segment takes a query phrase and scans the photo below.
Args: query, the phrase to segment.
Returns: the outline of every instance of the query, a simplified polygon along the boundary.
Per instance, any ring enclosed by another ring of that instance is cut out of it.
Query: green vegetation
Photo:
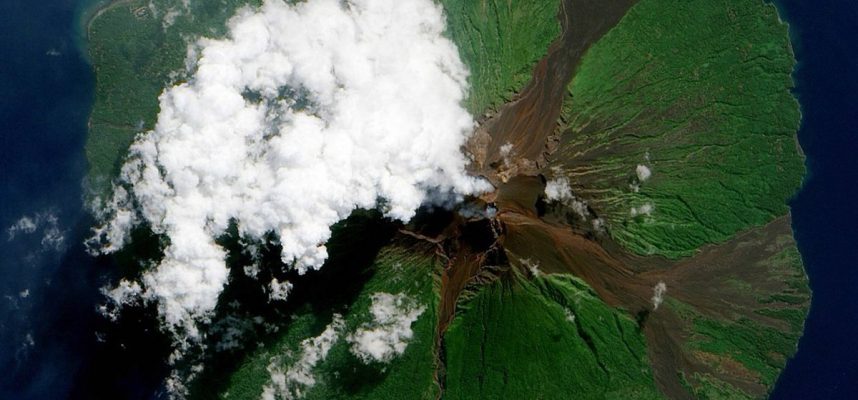
[[[633,252],[678,258],[691,255],[706,243],[723,242],[737,233],[787,213],[785,200],[791,196],[805,170],[794,138],[799,119],[798,105],[789,92],[793,62],[786,29],[773,6],[758,0],[640,0],[616,27],[587,51],[570,86],[563,112],[564,131],[550,167],[558,167],[608,225],[611,236]],[[264,346],[237,357],[239,365],[214,365],[191,393],[197,398],[258,399],[271,378],[268,368],[275,361],[285,370],[300,356],[301,341],[319,335],[338,313],[345,319],[340,339],[313,372],[316,382],[303,398],[434,399],[440,394],[435,370],[441,371],[444,398],[541,399],[567,398],[606,399],[660,399],[640,328],[627,312],[607,306],[583,281],[571,276],[545,276],[528,280],[513,272],[468,294],[437,350],[438,268],[433,246],[403,240],[389,244],[394,228],[365,229],[362,222],[331,242],[329,264],[303,290],[316,292],[291,295],[282,312],[293,319],[277,326],[279,333],[258,335]],[[136,133],[153,128],[158,112],[158,96],[167,85],[183,80],[188,44],[199,36],[218,37],[225,33],[227,19],[243,4],[258,4],[260,0],[192,0],[187,10],[181,0],[119,0],[101,11],[89,25],[90,51],[98,82],[87,151],[95,193],[106,191]],[[793,351],[802,328],[809,296],[799,254],[791,241],[769,258],[746,268],[766,271],[756,275],[725,274],[717,283],[728,288],[723,291],[758,297],[729,309],[736,314],[714,317],[674,299],[666,300],[664,312],[675,312],[686,328],[682,351],[714,368],[681,376],[690,392],[703,399],[752,397],[717,372],[739,364],[755,384],[770,386]],[[471,72],[467,107],[475,116],[501,106],[530,80],[533,67],[560,33],[557,0],[439,0],[446,10],[449,34]],[[368,320],[372,293],[406,294],[427,308],[412,326],[415,335],[404,353],[387,364],[366,364],[355,357],[342,337]],[[634,174],[638,164],[648,167],[653,175],[643,181]],[[442,351],[443,369],[437,366],[436,351]]]
[[[434,292],[436,265],[430,253],[390,246],[383,250],[368,271],[372,276],[362,287],[359,293],[343,313],[345,325],[336,344],[331,348],[327,358],[314,369],[316,384],[305,393],[304,399],[326,399],[341,398],[364,399],[435,399],[438,389],[434,381],[435,361],[434,342],[437,319],[437,296]],[[375,363],[367,365],[352,354],[344,337],[370,318],[371,295],[378,292],[406,294],[426,309],[412,326],[414,336],[404,353],[387,364]],[[227,388],[218,396],[223,399],[259,399],[265,385],[270,385],[271,376],[267,368],[275,357],[280,357],[282,369],[286,370],[301,353],[300,346],[301,340],[319,335],[331,321],[332,315],[330,308],[322,309],[308,305],[294,313],[295,319],[289,323],[275,341],[246,357],[236,372],[229,377]]]
[[[109,189],[108,183],[117,173],[126,152],[136,133],[154,128],[158,113],[158,97],[165,87],[184,78],[185,64],[189,43],[200,37],[219,37],[226,33],[226,22],[240,6],[261,4],[261,0],[215,0],[193,1],[185,8],[183,0],[118,0],[96,14],[87,28],[90,54],[96,73],[96,96],[91,118],[90,133],[86,150],[90,166],[89,178],[97,195]],[[530,78],[533,66],[545,53],[551,41],[559,35],[560,29],[557,19],[558,1],[534,1],[516,0],[511,2],[442,0],[447,12],[450,36],[458,44],[463,60],[471,70],[468,108],[475,116],[500,105],[521,89]]]
[[[158,97],[164,88],[183,76],[189,41],[201,36],[218,37],[225,33],[227,19],[232,16],[237,8],[246,4],[259,4],[261,0],[216,0],[184,2],[180,0],[118,0],[96,13],[87,27],[90,55],[96,74],[95,103],[91,114],[90,129],[86,151],[90,166],[89,178],[97,195],[108,189],[107,182],[115,176],[135,134],[153,128],[159,111]]]
[[[508,101],[530,80],[534,66],[546,53],[550,43],[560,35],[560,26],[556,16],[559,10],[559,0],[439,0],[445,8],[449,34],[458,47],[463,60],[470,70],[470,93],[467,103],[468,110],[475,115],[479,115]]]
[[[762,326],[748,319],[741,319],[731,324],[725,324],[702,318],[696,318],[694,322],[694,329],[699,341],[692,342],[692,347],[709,353],[727,355],[743,364],[746,368],[759,374],[761,383],[767,386],[772,385],[785,364],[785,360],[780,353],[785,349],[794,350],[799,334],[787,333],[775,328]]]
[[[753,398],[755,393],[746,393],[734,380],[726,379],[722,373],[726,373],[747,383],[760,386],[763,393],[773,386],[788,360],[796,352],[796,345],[802,332],[810,297],[800,257],[791,237],[785,235],[777,238],[773,247],[761,251],[772,251],[770,255],[746,267],[750,270],[759,270],[765,280],[753,282],[753,289],[735,289],[737,293],[730,293],[729,289],[722,293],[733,315],[723,316],[707,315],[676,299],[667,299],[667,307],[683,320],[688,339],[683,349],[689,356],[709,366],[714,374],[695,373],[684,380],[697,398]],[[750,292],[751,304],[735,300]],[[755,295],[763,295],[755,300]]]
[[[635,321],[626,314],[606,305],[582,281],[570,276],[537,277],[532,282],[518,276],[484,287],[476,297],[463,306],[460,314],[451,325],[445,337],[447,369],[445,399],[489,398],[494,399],[556,399],[573,397],[585,399],[648,399],[659,398],[648,363],[644,339]]]
[[[786,363],[787,358],[794,354],[803,325],[796,327],[791,324],[789,329],[741,317],[729,322],[707,317],[681,302],[671,299],[668,303],[669,308],[675,311],[690,326],[689,339],[684,349],[691,357],[711,368],[714,373],[704,373],[696,372],[689,376],[684,376],[685,383],[696,398],[707,399],[725,399],[754,398],[758,397],[741,388],[742,385],[735,383],[737,379],[751,385],[760,385],[764,388],[770,388],[775,382]],[[801,313],[802,321],[805,313]]]
[[[715,379],[709,374],[703,374],[695,373],[693,379],[700,384],[697,387],[692,389],[690,385],[685,381],[695,398],[710,400],[748,400],[754,398],[746,393],[731,386]]]
[[[811,298],[811,294],[800,254],[792,237],[785,237],[781,238],[790,242],[782,250],[755,266],[757,268],[765,268],[771,281],[781,281],[785,288],[776,293],[772,293],[766,296],[761,296],[756,299],[760,307],[754,313],[785,322],[789,326],[794,345],[790,348],[784,348],[781,353],[787,356],[791,356],[798,338],[803,330],[805,320]]]
[[[793,59],[786,25],[780,22],[775,7],[759,0],[641,0],[610,33],[588,50],[569,88],[569,98],[564,107],[563,118],[567,126],[552,165],[563,169],[608,224],[612,236],[629,249],[642,254],[656,254],[674,258],[688,256],[704,244],[723,241],[751,226],[761,225],[788,212],[786,200],[794,193],[805,171],[795,137],[799,121],[799,106],[791,94]],[[653,175],[641,183],[635,173],[637,165],[646,165]],[[651,214],[642,211],[647,204],[652,206]]]

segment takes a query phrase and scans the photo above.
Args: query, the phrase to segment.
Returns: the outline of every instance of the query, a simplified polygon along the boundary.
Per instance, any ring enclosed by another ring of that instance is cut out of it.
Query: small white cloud
[[[591,223],[594,231],[598,233],[604,233],[606,228],[605,227],[605,223],[604,219],[600,218],[596,218],[591,221]]]
[[[121,186],[114,186],[112,196],[106,201],[99,197],[94,197],[89,206],[90,210],[98,221],[106,221],[101,225],[93,228],[93,236],[85,242],[88,252],[93,255],[112,253],[122,248],[126,243],[133,227],[140,223],[139,217],[134,210],[131,197],[127,190]]]
[[[490,219],[495,217],[497,214],[497,209],[492,206],[487,206],[481,207],[474,203],[468,203],[456,209],[456,212],[463,217],[471,219],[471,218],[480,219],[486,218]]]
[[[506,167],[510,167],[512,160],[512,156],[514,155],[513,151],[514,145],[508,142],[500,147],[499,151],[501,156],[503,160],[503,165]]]
[[[505,158],[509,157],[512,154],[513,146],[511,143],[508,142],[506,143],[500,147],[500,155]]]
[[[243,267],[243,271],[246,276],[252,278],[256,278],[258,275],[260,271],[259,265],[256,263],[251,263],[253,264],[246,265]]]
[[[388,362],[397,356],[403,354],[413,336],[411,326],[425,310],[424,306],[419,306],[411,299],[404,294],[374,293],[372,297],[372,304],[370,309],[373,319],[369,322],[365,323],[347,338],[351,346],[352,353],[366,363],[373,362]]]
[[[24,291],[19,292],[19,297],[21,298],[25,298],[29,297],[30,293],[29,289],[22,290]]]
[[[199,376],[204,371],[204,366],[202,363],[198,363],[185,370],[181,371],[177,369],[173,369],[168,377],[164,380],[164,386],[171,400],[185,400],[190,393],[188,386],[188,384]],[[171,366],[175,360],[170,362]]]
[[[589,215],[588,203],[584,200],[577,198],[572,191],[569,181],[566,177],[558,177],[547,181],[544,193],[549,201],[553,201],[561,203],[569,207],[580,217],[586,220]]]
[[[662,303],[666,292],[667,288],[666,284],[662,281],[660,281],[654,286],[653,291],[654,293],[651,299],[653,306],[653,310],[657,310]]]
[[[177,18],[182,15],[182,11],[175,8],[170,8],[164,15],[162,21],[162,29],[166,31],[168,29],[175,24]]]
[[[640,216],[651,216],[654,211],[654,206],[650,203],[646,203],[638,207],[632,207],[629,214],[633,217]]]
[[[18,234],[31,234],[35,232],[38,226],[36,222],[31,217],[27,216],[23,216],[14,224],[7,229],[8,237],[8,241],[14,240]]]
[[[546,186],[544,191],[547,199],[551,201],[565,201],[574,198],[568,179],[564,177],[558,177],[547,181]]]
[[[571,323],[574,323],[575,321],[576,316],[575,315],[570,309],[566,308],[565,310],[564,308],[565,316],[566,320]]]
[[[114,321],[119,317],[118,311],[123,307],[130,304],[139,304],[142,300],[143,290],[139,283],[122,279],[116,287],[110,288],[105,287],[101,289],[101,293],[108,299],[108,303],[100,306],[99,310],[102,315]]]
[[[287,370],[283,369],[284,360],[280,357],[274,357],[268,367],[268,371],[271,377],[271,383],[265,386],[261,398],[265,400],[286,400],[302,398],[305,392],[317,383],[313,371],[318,364],[326,358],[330,350],[339,339],[340,333],[344,326],[344,321],[340,315],[335,314],[333,320],[319,336],[301,341],[301,355]]]
[[[273,301],[283,301],[287,299],[289,293],[293,286],[290,282],[280,282],[274,277],[269,284],[269,299]]]
[[[44,249],[52,249],[56,251],[60,251],[64,248],[65,242],[65,233],[59,229],[56,225],[54,225],[45,229],[41,241],[41,243]]]
[[[58,218],[53,211],[43,211],[30,216],[23,216],[11,226],[7,229],[8,241],[11,241],[22,235],[31,235],[40,230],[42,251],[62,251],[65,247],[65,231],[60,228]]]
[[[639,182],[645,182],[651,177],[652,173],[649,167],[648,167],[644,165],[637,165],[636,170],[636,175],[637,177]]]
[[[533,261],[529,258],[525,258],[519,260],[523,266],[527,267],[528,269],[534,277],[538,277],[542,275],[541,269],[540,271],[539,266],[539,261]]]

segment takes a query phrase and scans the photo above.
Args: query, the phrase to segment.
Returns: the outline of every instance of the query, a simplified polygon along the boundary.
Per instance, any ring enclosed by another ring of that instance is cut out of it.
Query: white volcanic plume
[[[375,208],[381,198],[386,216],[405,221],[411,218],[418,207],[439,194],[458,198],[487,189],[487,184],[465,175],[466,160],[460,149],[473,128],[473,119],[460,104],[467,94],[467,72],[453,43],[444,37],[445,21],[441,8],[431,0],[313,0],[290,5],[281,0],[268,0],[258,9],[243,8],[229,23],[229,35],[223,40],[201,39],[197,44],[199,57],[188,81],[165,90],[160,97],[160,112],[155,129],[139,135],[122,170],[121,183],[107,213],[112,216],[96,233],[95,250],[108,253],[124,245],[129,227],[144,221],[170,241],[162,261],[142,276],[143,298],[156,301],[169,329],[179,329],[194,338],[197,322],[208,318],[228,278],[224,251],[214,240],[235,220],[243,237],[261,240],[267,232],[276,232],[282,245],[282,261],[302,272],[323,265],[331,226],[358,208]]]

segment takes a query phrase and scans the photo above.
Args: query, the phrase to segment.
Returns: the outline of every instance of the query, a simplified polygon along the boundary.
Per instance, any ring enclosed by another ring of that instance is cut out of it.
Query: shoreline
[[[84,7],[81,11],[78,26],[79,34],[85,39],[89,40],[90,31],[93,22],[104,13],[118,6],[135,1],[133,0],[95,0],[95,2]]]
[[[76,35],[84,39],[88,38],[88,29],[93,20],[99,15],[102,10],[114,3],[122,0],[82,0],[77,8],[76,14],[76,22],[75,31]]]
[[[92,22],[99,16],[102,11],[117,1],[123,0],[81,0],[77,6],[75,11],[74,22],[72,37],[74,41],[74,45],[85,62],[89,65],[94,75],[95,71],[89,52],[89,29]]]
[[[89,176],[92,169],[91,162],[86,152],[91,138],[92,128],[92,117],[96,102],[95,94],[98,76],[97,68],[90,54],[90,28],[92,23],[107,10],[119,4],[130,0],[82,0],[75,11],[75,21],[72,34],[74,46],[82,60],[87,65],[91,75],[92,87],[92,93],[86,114],[84,156],[86,164],[84,179],[81,184],[83,188],[83,207],[86,214],[93,218],[92,200],[93,184]]]

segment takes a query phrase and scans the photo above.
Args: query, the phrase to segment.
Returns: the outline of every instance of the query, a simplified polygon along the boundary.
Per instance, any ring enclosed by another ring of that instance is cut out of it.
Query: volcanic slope
[[[244,340],[262,347],[254,351],[214,355],[190,392],[194,398],[258,398],[278,375],[303,365],[305,348],[337,332],[324,357],[305,370],[314,383],[287,384],[286,391],[309,398],[563,398],[575,393],[583,398],[764,398],[796,346],[810,298],[785,203],[803,175],[802,159],[795,141],[799,107],[790,94],[793,62],[786,29],[772,6],[755,0],[660,0],[466,1],[444,0],[449,32],[471,72],[468,108],[482,122],[468,150],[476,159],[471,171],[489,178],[498,189],[462,207],[491,211],[475,217],[441,210],[423,212],[408,226],[384,221],[375,213],[360,213],[334,228],[330,259],[322,270],[303,277],[281,272],[276,256],[260,274],[292,281],[296,287],[285,304],[276,302],[274,316]],[[189,14],[180,0],[119,1],[99,12],[88,28],[97,86],[88,150],[94,184],[113,176],[133,135],[155,123],[159,90],[184,78],[187,37],[218,36],[240,2],[194,1]],[[384,362],[366,362],[354,353],[348,337],[369,322],[375,294],[405,295],[422,312],[408,325],[412,333],[405,351]],[[244,275],[237,259],[232,260],[233,287],[222,295],[218,313],[226,315],[231,303],[251,307],[246,290],[260,295],[261,283]],[[255,312],[273,312],[267,302],[259,299]],[[558,196],[545,197],[547,182]],[[237,243],[229,252],[243,253]]]
[[[682,1],[648,0],[642,1],[625,16],[623,22],[590,49],[569,87],[562,115],[564,129],[549,166],[551,176],[568,178],[577,196],[585,199],[595,212],[609,224],[611,236],[626,248],[641,254],[655,254],[673,258],[692,255],[703,244],[723,241],[742,230],[766,223],[788,212],[786,202],[794,193],[804,173],[804,164],[795,136],[800,120],[798,104],[791,94],[793,61],[786,24],[780,23],[774,6],[758,1]]]
[[[750,229],[722,244],[705,246],[697,255],[677,262],[658,257],[643,257],[621,249],[608,238],[594,239],[557,220],[563,219],[552,211],[540,218],[537,206],[527,211],[517,207],[498,214],[505,231],[499,241],[512,263],[519,262],[519,271],[536,270],[531,275],[572,274],[587,283],[602,301],[636,320],[638,332],[644,335],[651,368],[659,390],[669,398],[761,398],[767,394],[786,361],[793,353],[802,330],[810,295],[800,257],[791,234],[789,216],[779,217],[765,226]],[[522,186],[522,178],[515,178],[508,185]],[[529,177],[530,185],[538,186],[540,181]]]
[[[560,2],[556,0],[539,1],[521,0],[504,1],[492,0],[439,0],[445,10],[448,22],[448,34],[458,47],[463,61],[470,67],[470,93],[466,102],[468,110],[476,116],[492,111],[515,96],[530,79],[533,67],[545,54],[550,43],[560,35],[560,26],[556,18]]]
[[[549,136],[536,129],[520,129],[516,117],[487,130],[494,146],[507,141],[513,145],[503,160],[486,165],[499,188],[491,199],[499,209],[496,220],[503,234],[496,241],[509,260],[538,266],[540,273],[573,274],[587,283],[604,302],[634,315],[645,338],[656,385],[669,398],[758,398],[766,396],[787,359],[794,353],[811,295],[791,231],[786,201],[799,186],[804,170],[795,135],[798,125],[798,104],[790,94],[793,60],[786,29],[773,6],[761,2],[736,0],[723,2],[643,0],[630,9],[620,22],[586,52],[570,83],[559,124],[550,112],[512,115],[545,120],[529,126],[550,125],[557,129]],[[542,144],[545,163],[535,151]],[[517,110],[515,102],[501,112]],[[528,162],[533,170],[517,167]]]

